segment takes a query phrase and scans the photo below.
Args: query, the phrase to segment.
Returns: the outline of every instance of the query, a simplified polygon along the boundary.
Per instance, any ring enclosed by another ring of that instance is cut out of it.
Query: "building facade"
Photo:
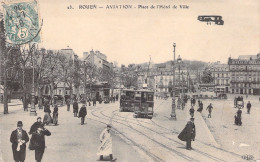
[[[110,65],[107,60],[107,56],[99,51],[95,51],[91,50],[90,52],[83,52],[83,59],[89,61],[91,64],[96,66],[97,68],[101,68],[106,67],[104,68],[110,67]]]
[[[230,73],[230,78],[231,76],[230,83],[230,87],[231,91],[230,92],[234,94],[247,94],[260,95],[260,53],[256,55],[246,55],[240,56],[236,59],[229,58],[228,62]]]
[[[212,72],[212,76],[214,77],[215,91],[217,94],[220,93],[229,93],[230,91],[230,76],[229,65],[227,64],[221,64],[218,62],[210,67],[210,71]]]

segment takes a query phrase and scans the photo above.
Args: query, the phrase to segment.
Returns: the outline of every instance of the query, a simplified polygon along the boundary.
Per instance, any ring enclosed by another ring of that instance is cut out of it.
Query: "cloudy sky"
[[[229,56],[234,57],[238,57],[239,55],[256,54],[260,52],[260,0],[219,0],[218,2],[207,0],[183,0],[159,1],[149,0],[137,2],[137,0],[99,1],[96,2],[88,0],[54,0],[40,0],[39,3],[41,17],[44,21],[42,32],[42,41],[41,46],[51,49],[58,49],[65,48],[68,44],[80,57],[84,51],[98,50],[107,55],[109,61],[116,61],[120,64],[140,63],[149,61],[150,54],[153,62],[161,62],[169,60],[173,58],[173,43],[176,42],[176,55],[180,55],[184,59],[208,61],[219,61],[226,63]],[[137,5],[178,5],[189,5],[189,10],[173,9],[167,10],[149,9],[107,10],[109,9],[83,10],[78,10],[79,5],[91,5],[95,4],[99,7],[114,4],[129,4],[137,7]],[[198,15],[221,15],[224,21],[224,25],[208,25],[197,20]],[[73,5],[74,10],[67,10],[68,5]]]

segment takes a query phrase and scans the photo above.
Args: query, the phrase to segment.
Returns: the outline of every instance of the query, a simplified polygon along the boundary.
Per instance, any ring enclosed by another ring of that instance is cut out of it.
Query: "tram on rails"
[[[123,89],[120,95],[120,111],[129,111],[133,112],[134,110],[134,109],[135,103],[134,105],[135,99],[135,90],[131,89]]]
[[[142,89],[144,90],[136,90],[135,93],[135,100],[134,113],[133,117],[135,118],[144,117],[150,119],[152,119],[154,112],[153,113],[154,105],[154,92],[146,89]]]

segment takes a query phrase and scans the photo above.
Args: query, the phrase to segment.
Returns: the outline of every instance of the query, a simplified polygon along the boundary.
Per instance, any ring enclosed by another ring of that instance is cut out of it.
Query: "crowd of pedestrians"
[[[29,143],[29,150],[35,150],[35,158],[36,162],[41,162],[46,147],[45,140],[45,136],[50,136],[51,132],[44,127],[47,125],[58,126],[58,115],[59,117],[58,109],[59,111],[58,105],[55,104],[52,112],[50,108],[51,103],[49,99],[45,98],[43,101],[44,111],[43,122],[41,116],[37,117],[36,123],[35,121],[30,128],[29,135],[31,135],[31,139],[25,130],[23,130],[23,125],[22,121],[17,121],[17,128],[11,133],[10,140],[12,144],[13,158],[15,162],[24,162],[26,158],[26,143],[30,142]],[[102,132],[100,136],[102,148],[107,147],[110,151],[106,154],[107,151],[103,151],[99,147],[99,153],[101,161],[103,159],[103,155],[107,155],[113,160],[112,151],[112,139],[110,133],[111,125],[108,125],[106,129]],[[72,105],[74,117],[77,117],[81,119],[81,125],[85,125],[85,118],[87,114],[87,104],[91,107],[91,100],[87,97],[86,100],[81,100],[82,105],[79,111],[79,102],[75,98]],[[67,99],[65,102],[67,107],[67,111],[70,111],[71,100]],[[116,97],[110,96],[111,103],[112,103],[118,100],[118,95],[114,96]],[[93,106],[96,106],[96,98],[92,98]],[[53,113],[51,117],[51,112]]]

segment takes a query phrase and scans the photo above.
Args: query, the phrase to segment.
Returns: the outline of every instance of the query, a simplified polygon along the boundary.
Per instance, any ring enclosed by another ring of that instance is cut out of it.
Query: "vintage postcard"
[[[224,162],[260,161],[260,4],[259,0],[222,0],[216,1],[202,0],[60,0],[1,0],[0,9],[0,161],[7,162],[85,162],[106,161],[129,162],[175,162],[196,161],[207,162],[211,161]]]

